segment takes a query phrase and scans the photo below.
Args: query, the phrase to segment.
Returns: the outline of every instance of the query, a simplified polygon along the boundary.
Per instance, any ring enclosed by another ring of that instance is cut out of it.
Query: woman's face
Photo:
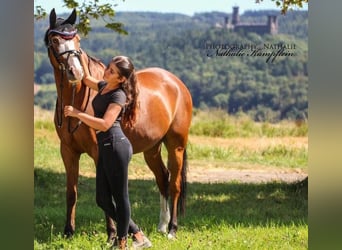
[[[111,62],[112,63],[109,63],[104,72],[103,80],[104,79],[107,83],[118,84],[116,83],[121,83],[123,81],[123,77],[120,76],[119,71],[115,64]]]

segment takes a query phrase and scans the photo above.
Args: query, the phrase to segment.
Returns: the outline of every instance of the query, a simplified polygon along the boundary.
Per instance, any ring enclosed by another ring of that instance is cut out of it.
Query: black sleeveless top
[[[94,112],[95,117],[102,118],[103,118],[104,115],[110,103],[115,103],[121,106],[123,108],[122,109],[116,120],[118,122],[122,121],[121,120],[121,116],[124,109],[124,106],[126,102],[126,95],[123,89],[121,88],[116,89],[108,92],[104,94],[101,94],[102,91],[107,84],[106,82],[102,81],[101,80],[98,84],[98,93],[93,100],[92,105]]]

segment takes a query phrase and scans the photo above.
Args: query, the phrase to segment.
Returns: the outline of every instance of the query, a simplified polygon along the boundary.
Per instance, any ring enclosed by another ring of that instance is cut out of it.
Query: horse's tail
[[[183,155],[183,164],[181,174],[181,190],[179,198],[179,209],[182,215],[184,216],[185,214],[186,200],[187,182],[187,171],[188,165],[187,156],[187,152],[185,148]]]

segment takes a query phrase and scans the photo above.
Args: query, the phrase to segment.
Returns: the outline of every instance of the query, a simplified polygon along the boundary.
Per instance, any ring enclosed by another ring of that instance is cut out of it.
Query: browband
[[[63,31],[53,30],[53,29],[48,31],[48,35],[52,34],[56,34],[60,35],[63,39],[68,40],[72,39],[73,38],[74,38],[77,33],[77,29],[75,29],[71,31]]]

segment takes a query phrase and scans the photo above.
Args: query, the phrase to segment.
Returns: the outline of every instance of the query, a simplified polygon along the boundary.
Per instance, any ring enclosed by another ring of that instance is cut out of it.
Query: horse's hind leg
[[[67,186],[66,195],[66,203],[67,209],[66,218],[66,222],[64,230],[64,234],[68,237],[72,236],[75,231],[75,219],[76,211],[77,193],[77,189],[79,170],[79,164],[80,154],[74,152],[71,148],[64,144],[61,144],[61,153],[65,168],[66,172],[66,182]]]
[[[180,197],[182,192],[185,192],[184,188],[186,188],[182,186],[182,183],[186,182],[186,178],[185,180],[181,179],[186,177],[182,176],[182,172],[187,170],[183,168],[183,160],[185,148],[180,146],[179,147],[175,147],[168,145],[166,145],[168,153],[168,168],[170,172],[170,180],[169,189],[171,201],[171,218],[168,227],[169,231],[168,238],[172,238],[176,237],[176,234],[178,226],[177,217],[179,197]],[[182,197],[181,201],[185,203],[185,197]]]
[[[167,233],[167,227],[170,219],[170,215],[168,203],[168,183],[169,173],[162,160],[161,153],[161,142],[149,150],[144,152],[144,157],[147,164],[155,176],[156,180],[160,193],[160,219],[158,227],[158,231],[163,233]]]
[[[175,238],[178,225],[177,218],[178,208],[178,204],[180,201],[181,208],[181,212],[185,213],[184,212],[185,207],[186,183],[186,157],[185,148],[187,137],[176,134],[169,133],[165,140],[165,145],[167,149],[168,153],[168,169],[170,173],[169,188],[169,193],[171,201],[171,216],[168,228],[169,231],[168,238]]]

